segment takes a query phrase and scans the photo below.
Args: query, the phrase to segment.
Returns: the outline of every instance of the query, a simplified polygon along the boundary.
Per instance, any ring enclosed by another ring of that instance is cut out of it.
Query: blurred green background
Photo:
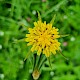
[[[0,80],[33,80],[32,77],[32,70],[31,65],[28,58],[27,62],[26,60],[25,62],[23,61],[25,57],[29,50],[27,47],[25,42],[20,42],[15,44],[13,43],[16,39],[20,39],[24,38],[26,33],[27,33],[26,26],[34,27],[33,26],[33,22],[38,20],[37,17],[37,12],[38,10],[41,14],[42,19],[43,21],[46,20],[47,22],[47,23],[51,20],[55,13],[56,15],[56,17],[54,25],[55,26],[58,28],[59,28],[60,34],[71,34],[67,37],[59,39],[60,43],[61,41],[61,46],[62,52],[65,56],[69,58],[68,62],[67,60],[66,60],[59,54],[56,55],[51,58],[52,62],[52,65],[53,69],[51,70],[52,69],[48,67],[48,63],[46,62],[42,70],[39,80],[80,80],[80,0],[0,0]]]

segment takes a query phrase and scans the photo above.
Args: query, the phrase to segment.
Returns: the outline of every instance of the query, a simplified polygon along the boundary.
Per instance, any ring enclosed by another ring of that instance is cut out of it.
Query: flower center
[[[50,45],[50,42],[49,40],[51,35],[50,35],[45,31],[46,32],[41,32],[41,35],[40,33],[38,41],[45,44],[46,45],[47,44]],[[48,44],[48,43],[49,43],[49,44]]]

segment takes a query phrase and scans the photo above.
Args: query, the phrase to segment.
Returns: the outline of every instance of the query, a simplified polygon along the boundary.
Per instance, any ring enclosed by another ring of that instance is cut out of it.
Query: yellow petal
[[[36,45],[33,45],[31,49],[32,52],[36,50],[35,49]]]

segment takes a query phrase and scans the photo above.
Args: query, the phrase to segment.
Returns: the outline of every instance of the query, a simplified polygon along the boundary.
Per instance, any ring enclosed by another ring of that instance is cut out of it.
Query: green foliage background
[[[27,33],[27,26],[33,27],[33,22],[38,20],[36,11],[38,11],[42,14],[41,15],[43,21],[46,20],[47,22],[47,23],[51,20],[55,13],[56,15],[56,17],[54,25],[60,29],[60,33],[63,34],[71,34],[67,37],[63,38],[60,39],[61,44],[62,52],[65,56],[69,58],[68,62],[67,60],[66,60],[59,54],[56,55],[51,58],[53,64],[52,65],[53,69],[51,70],[48,66],[47,68],[48,62],[45,63],[42,73],[39,79],[40,80],[80,80],[80,0],[0,0],[0,80],[33,80],[32,77],[31,73],[32,71],[30,62],[29,58],[26,62],[23,61],[26,55],[29,51],[29,47],[28,49],[25,42],[20,42],[15,44],[13,43],[16,39],[20,39],[24,38],[26,33]]]

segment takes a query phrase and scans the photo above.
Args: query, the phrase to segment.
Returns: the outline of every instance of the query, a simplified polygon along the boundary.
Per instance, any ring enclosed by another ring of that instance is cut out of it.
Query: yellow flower
[[[55,54],[56,54],[56,51],[59,50],[60,50],[60,42],[58,42],[57,38],[60,38],[60,36],[57,28],[51,26],[53,25],[50,23],[46,24],[46,20],[44,23],[40,20],[36,22],[34,22],[34,28],[29,28],[29,34],[26,34],[26,36],[25,41],[29,43],[26,45],[29,45],[27,46],[32,45],[31,51],[34,52],[32,51],[37,51],[37,55],[38,55],[42,54],[40,53],[45,54],[46,57],[49,57],[52,53]]]

